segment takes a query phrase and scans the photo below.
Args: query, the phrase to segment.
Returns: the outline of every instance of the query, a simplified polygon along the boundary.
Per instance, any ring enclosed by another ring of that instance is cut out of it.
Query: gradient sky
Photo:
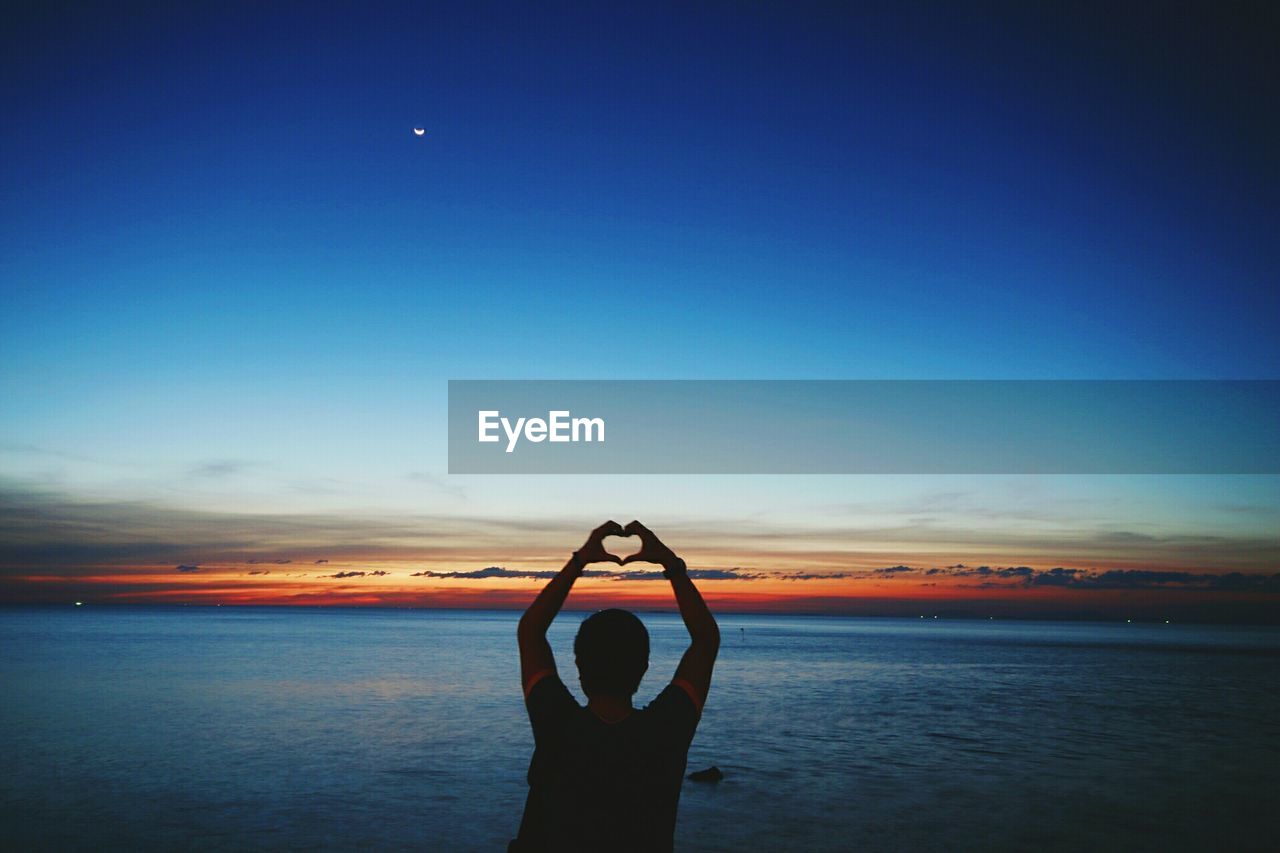
[[[445,380],[463,378],[1280,378],[1280,62],[1274,49],[1280,16],[1272,6],[1108,4],[866,4],[538,4],[74,4],[48,2],[8,12],[0,40],[0,289],[0,599],[331,601],[519,605],[572,548],[603,518],[642,518],[707,569],[743,574],[705,582],[725,606],[859,610],[868,600],[1009,600],[1010,612],[1187,611],[1241,598],[1253,608],[1275,605],[1280,564],[1280,485],[1275,477],[616,477],[449,477],[445,472]],[[585,582],[583,596],[653,596],[641,580]],[[966,575],[954,565],[1086,575]],[[439,578],[494,567],[517,576]],[[1205,580],[1238,571],[1246,582]]]

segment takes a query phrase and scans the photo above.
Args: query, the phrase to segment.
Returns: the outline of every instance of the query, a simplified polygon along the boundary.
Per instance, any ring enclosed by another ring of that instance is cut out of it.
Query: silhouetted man
[[[637,520],[624,528],[611,520],[593,531],[585,544],[539,594],[520,620],[518,632],[523,688],[536,744],[528,775],[530,790],[518,836],[510,845],[509,851],[552,851],[671,850],[678,802],[689,749],[708,691],[719,644],[719,627],[687,574],[685,563]],[[641,621],[627,610],[600,610],[582,622],[573,646],[581,684],[589,703],[581,707],[559,678],[545,633],[586,565],[595,562],[647,562],[660,564],[673,589],[691,641],[670,684],[645,708],[635,711],[631,701],[648,666],[649,636]],[[601,542],[606,536],[639,536],[642,549],[624,560],[606,551]]]

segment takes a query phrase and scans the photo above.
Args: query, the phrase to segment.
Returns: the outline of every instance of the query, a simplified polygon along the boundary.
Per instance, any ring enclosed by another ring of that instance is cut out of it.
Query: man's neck
[[[589,698],[587,706],[595,715],[603,721],[608,723],[621,721],[634,712],[630,697],[624,699],[612,696],[597,695]]]

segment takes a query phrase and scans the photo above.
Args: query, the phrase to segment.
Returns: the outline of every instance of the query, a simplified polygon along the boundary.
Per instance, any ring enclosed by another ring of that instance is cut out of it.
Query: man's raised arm
[[[642,544],[640,552],[622,560],[623,564],[634,561],[650,562],[662,565],[664,575],[671,583],[682,617],[691,639],[690,645],[684,654],[677,669],[674,681],[689,690],[700,712],[708,695],[713,668],[718,652],[720,640],[718,625],[702,597],[688,576],[685,562],[638,521],[632,521],[625,529],[627,534],[640,536]]]
[[[594,562],[622,562],[619,558],[605,551],[601,541],[607,536],[629,536],[615,521],[607,521],[591,533],[583,547],[574,553],[559,573],[551,579],[527,609],[520,619],[517,632],[521,666],[521,682],[526,695],[536,681],[544,675],[556,671],[554,657],[546,636],[548,628],[560,610],[572,586],[587,564]]]

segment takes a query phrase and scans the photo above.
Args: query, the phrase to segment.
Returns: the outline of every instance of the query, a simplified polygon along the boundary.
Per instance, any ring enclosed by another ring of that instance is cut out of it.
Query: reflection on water
[[[968,622],[725,616],[721,660],[689,765],[720,765],[727,777],[716,786],[685,783],[677,839],[682,850],[722,849],[1109,848],[1269,847],[1269,815],[1280,778],[1279,632],[1269,629],[1078,623]],[[0,721],[6,736],[0,787],[5,846],[59,848],[350,848],[501,849],[518,824],[531,741],[520,699],[514,637],[516,614],[384,610],[88,607],[0,611]],[[648,699],[671,674],[686,639],[676,617],[645,614],[653,639],[653,661],[641,693]],[[565,614],[551,636],[568,683],[573,687],[571,641],[579,615]]]

